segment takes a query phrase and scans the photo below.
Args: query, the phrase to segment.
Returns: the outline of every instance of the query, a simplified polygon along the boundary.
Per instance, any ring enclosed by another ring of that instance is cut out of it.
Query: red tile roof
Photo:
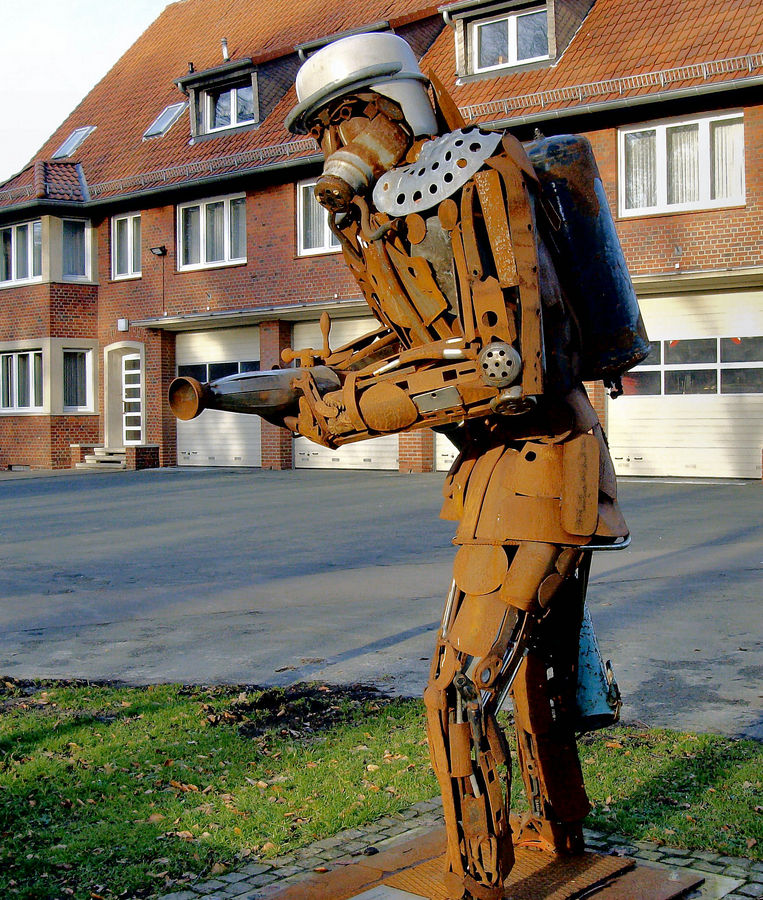
[[[297,142],[283,127],[284,116],[296,101],[292,87],[258,128],[191,143],[187,111],[164,136],[143,142],[142,134],[164,107],[183,98],[173,81],[186,73],[189,60],[199,72],[222,64],[221,39],[227,37],[231,58],[264,62],[293,52],[295,45],[385,19],[395,27],[435,14],[437,5],[428,0],[279,0],[259,5],[249,0],[181,0],[169,6],[61,125],[36,155],[36,161],[47,160],[76,127],[98,125],[69,161],[48,165],[46,197],[61,199],[78,191],[71,172],[72,162],[80,162],[93,199],[258,167],[270,161],[314,153],[310,140]],[[455,84],[454,34],[446,25],[422,61],[423,68],[431,67],[451,90],[457,103],[477,121],[486,122],[636,95],[763,74],[763,3],[725,0],[597,0],[560,60],[553,66]],[[14,206],[42,195],[33,163],[0,188],[0,206]],[[686,68],[750,55],[757,54],[750,69],[747,64]],[[633,80],[631,76],[662,73]]]
[[[446,79],[459,106],[466,107],[562,89],[580,88],[572,105],[686,86],[694,83],[725,81],[749,75],[747,62],[719,67],[721,71],[700,71],[698,82],[693,72],[681,72],[681,68],[758,54],[753,72],[763,75],[763,4],[736,0],[597,0],[560,60],[554,66],[477,80],[453,87],[456,51],[451,30],[441,34],[423,60]],[[553,94],[542,98],[512,104],[514,115],[566,107],[570,99],[554,99]],[[651,83],[614,83],[609,91],[598,83],[657,72]],[[497,113],[481,114],[477,109],[475,118],[483,120],[496,119]],[[666,76],[659,76],[667,70],[680,70]]]

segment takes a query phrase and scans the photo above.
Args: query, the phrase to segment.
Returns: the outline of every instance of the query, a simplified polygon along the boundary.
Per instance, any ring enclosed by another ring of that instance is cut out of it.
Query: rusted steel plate
[[[505,202],[501,186],[500,174],[492,168],[476,173],[475,180],[498,276],[502,287],[516,286],[518,282],[517,266],[512,245]]]
[[[599,445],[595,435],[583,434],[563,444],[564,454],[563,461],[561,517],[562,527],[575,534],[590,535],[596,530],[598,515],[599,470]]]
[[[458,549],[454,562],[454,579],[461,590],[469,594],[488,594],[498,589],[505,579],[508,569],[508,562],[506,552],[503,548],[487,546],[465,546]]]
[[[506,882],[504,896],[508,900],[574,900],[598,884],[602,884],[633,867],[633,860],[588,853],[578,856],[559,856],[541,851],[517,847],[515,864]],[[429,900],[451,900],[443,884],[444,861],[440,858],[431,860],[386,879],[384,883]],[[627,894],[613,895],[611,900],[626,900]],[[598,894],[588,895],[598,898]]]

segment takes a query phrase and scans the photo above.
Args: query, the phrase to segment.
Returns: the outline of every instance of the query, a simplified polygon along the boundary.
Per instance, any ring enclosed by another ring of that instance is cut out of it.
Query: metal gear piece
[[[501,341],[493,341],[480,352],[478,362],[481,368],[481,377],[486,385],[497,388],[504,388],[514,384],[522,370],[522,359],[517,350],[509,344]]]

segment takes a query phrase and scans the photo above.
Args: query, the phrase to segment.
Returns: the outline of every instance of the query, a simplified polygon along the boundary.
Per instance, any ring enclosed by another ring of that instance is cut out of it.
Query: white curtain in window
[[[220,261],[225,259],[224,236],[224,203],[221,201],[207,204],[205,208],[206,250],[206,262]]]
[[[39,277],[42,273],[42,225],[40,221],[35,221],[32,226],[33,230],[33,277]]]
[[[132,219],[132,272],[136,274],[141,272],[141,216],[134,216]]]
[[[29,277],[29,225],[24,225],[16,227],[16,279],[24,279]]]
[[[115,260],[115,275],[124,275],[128,273],[128,220],[123,218],[116,221],[115,226],[115,249],[116,253]]]
[[[196,206],[184,208],[181,213],[182,251],[182,257],[183,265],[200,264],[200,208]]]
[[[643,131],[627,133],[625,137],[625,209],[637,209],[653,207],[657,205],[656,178],[656,132],[652,129]]]
[[[17,406],[20,408],[28,408],[30,405],[30,363],[29,354],[19,354],[17,358]]]
[[[246,223],[245,219],[246,205],[245,198],[230,200],[230,259],[244,259],[246,256]]]
[[[668,204],[676,204],[695,202],[699,200],[699,125],[694,124],[666,128],[667,176]]]
[[[744,163],[743,124],[741,120],[731,120],[711,123],[711,133],[712,199],[742,198],[744,189]]]
[[[302,226],[303,250],[316,249],[324,246],[325,211],[315,198],[313,191],[313,185],[302,185]]]

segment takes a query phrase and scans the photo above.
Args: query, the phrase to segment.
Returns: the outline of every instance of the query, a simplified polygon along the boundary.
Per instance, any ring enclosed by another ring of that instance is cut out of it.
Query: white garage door
[[[326,448],[303,437],[294,438],[294,466],[300,468],[375,469],[398,470],[399,440],[397,434],[347,444],[338,450]],[[333,319],[329,338],[331,347],[336,348],[377,328],[378,321],[371,316],[359,318]],[[292,346],[297,349],[320,348],[324,344],[318,321],[295,323],[293,330]]]
[[[612,454],[618,474],[760,478],[763,440],[763,291],[721,294],[694,294],[641,298],[640,303],[648,333],[654,349],[645,362],[623,378],[625,394],[607,405],[607,423]]]
[[[182,466],[248,466],[257,467],[261,465],[261,419],[255,415],[244,415],[208,409],[195,419],[177,423],[178,463]],[[255,327],[180,333],[176,336],[176,359],[178,374],[189,375],[203,382],[243,371],[259,369],[259,329]]]

